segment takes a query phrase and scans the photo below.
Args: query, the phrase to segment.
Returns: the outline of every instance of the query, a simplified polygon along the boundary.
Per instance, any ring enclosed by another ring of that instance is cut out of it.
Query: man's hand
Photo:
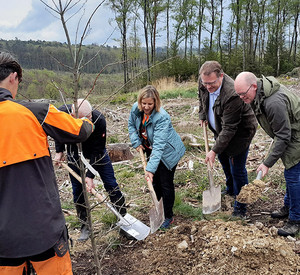
[[[88,192],[91,193],[91,190],[94,189],[95,189],[95,185],[92,178],[86,177],[85,179],[86,187]]]
[[[61,162],[65,160],[65,156],[63,152],[57,152],[55,155],[54,160],[54,164],[58,166],[59,167],[61,167]]]
[[[265,166],[262,162],[262,165],[261,163],[257,169],[257,173],[260,171],[262,171],[262,179],[266,174],[267,176],[268,170],[269,172],[269,167]]]
[[[211,167],[212,168],[214,164],[215,160],[216,154],[214,151],[210,150],[207,154],[205,160],[206,164],[208,161]]]
[[[199,124],[202,128],[205,124],[206,125],[209,123],[205,120],[200,120]]]

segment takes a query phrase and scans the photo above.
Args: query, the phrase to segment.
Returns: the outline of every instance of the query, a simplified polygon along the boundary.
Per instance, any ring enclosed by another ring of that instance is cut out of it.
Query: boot
[[[112,203],[115,207],[118,212],[123,216],[125,216],[127,212],[125,204],[125,199],[123,195],[121,197],[117,198],[115,196],[111,195],[110,194],[110,199]]]
[[[77,239],[79,242],[83,242],[88,240],[89,238],[89,236],[90,234],[88,225],[84,224],[82,224],[79,238]]]
[[[300,230],[300,221],[295,221],[289,220],[286,225],[285,225],[281,228],[278,229],[278,235],[286,237],[290,235],[291,236],[295,236]]]
[[[84,206],[80,205],[76,205],[76,207],[77,215],[79,219],[82,224],[81,226],[80,235],[78,239],[78,241],[84,241],[88,240],[90,232],[89,233],[89,228],[87,224],[86,225],[87,219],[87,215],[86,208]]]
[[[272,218],[276,218],[280,219],[283,218],[287,218],[289,215],[289,207],[284,205],[283,207],[282,207],[278,210],[272,212],[271,215]]]

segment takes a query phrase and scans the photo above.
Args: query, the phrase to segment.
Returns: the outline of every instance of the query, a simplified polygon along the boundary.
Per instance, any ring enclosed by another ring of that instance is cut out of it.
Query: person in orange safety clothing
[[[0,194],[0,275],[19,275],[26,274],[29,264],[32,265],[37,275],[53,274],[58,275],[73,275],[68,245],[67,231],[64,217],[61,207],[59,194],[47,138],[49,136],[63,143],[76,142],[83,142],[89,137],[93,130],[93,124],[87,119],[76,119],[65,113],[57,110],[53,105],[46,103],[37,103],[15,100],[19,84],[22,79],[22,68],[14,57],[10,53],[0,52],[0,59]]]

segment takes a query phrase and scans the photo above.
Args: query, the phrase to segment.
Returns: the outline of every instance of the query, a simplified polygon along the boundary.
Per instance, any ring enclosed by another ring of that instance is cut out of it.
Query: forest
[[[197,74],[198,67],[206,60],[216,59],[221,63],[226,73],[234,77],[239,71],[250,70],[257,74],[273,75],[278,76],[291,70],[300,64],[299,49],[300,51],[299,39],[300,25],[299,21],[300,5],[299,0],[254,0],[210,0],[149,0],[145,1],[137,0],[111,0],[106,3],[114,13],[114,18],[120,34],[119,47],[113,47],[95,44],[83,46],[82,51],[83,60],[89,60],[96,55],[98,56],[84,67],[84,73],[96,73],[107,64],[117,62],[123,62],[117,66],[107,67],[104,73],[124,72],[124,83],[146,67],[150,68],[156,64],[163,61],[164,67],[160,66],[154,68],[160,72],[153,75],[162,74],[185,78]],[[60,64],[70,64],[71,60],[67,43],[39,41],[21,41],[17,39],[10,41],[0,40],[0,49],[8,50],[17,55],[21,63],[25,68],[36,69],[45,69],[57,71],[68,70]]]
[[[100,45],[96,43],[89,45],[84,45],[84,39],[80,41],[80,45],[71,43],[66,34],[66,43],[42,41],[22,41],[17,38],[8,41],[0,39],[0,49],[14,53],[26,71],[32,75],[27,80],[33,80],[33,75],[40,75],[35,80],[39,83],[52,74],[52,79],[56,77],[57,72],[65,72],[59,76],[62,85],[67,85],[66,90],[74,90],[73,86],[66,84],[66,80],[73,82],[73,77],[78,71],[81,78],[76,89],[85,89],[92,85],[92,79],[101,74],[101,89],[112,91],[117,87],[124,85],[124,92],[129,91],[142,86],[156,79],[167,77],[174,77],[177,82],[197,79],[199,67],[205,60],[216,60],[221,63],[225,72],[233,78],[240,72],[244,70],[252,71],[257,75],[270,75],[279,76],[283,74],[287,74],[300,65],[300,45],[299,41],[300,23],[300,2],[296,0],[254,0],[210,0],[149,0],[145,1],[137,0],[110,0],[105,3],[114,13],[114,20],[117,24],[120,35],[119,46]],[[37,91],[33,83],[23,84],[24,94],[30,97],[59,97],[58,92],[48,80],[42,86],[47,87],[46,96]],[[64,8],[56,10],[42,1],[47,9],[63,18],[74,11],[67,4],[72,2],[67,0]],[[106,81],[108,75],[113,76],[118,84],[112,85],[112,81]],[[96,8],[93,16],[97,16],[96,10],[102,6],[101,2]],[[89,34],[89,23],[87,23],[87,30],[83,37]],[[112,87],[107,89],[105,81]],[[66,22],[62,22],[63,27],[67,27]],[[28,69],[39,71],[29,72]]]

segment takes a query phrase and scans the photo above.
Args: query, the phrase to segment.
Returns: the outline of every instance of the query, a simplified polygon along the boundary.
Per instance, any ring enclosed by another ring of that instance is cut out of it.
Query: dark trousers
[[[286,193],[284,199],[284,203],[289,209],[289,219],[293,221],[300,222],[300,162],[289,169],[284,169],[284,174],[286,182]]]
[[[170,170],[164,165],[162,161],[161,160],[156,171],[153,178],[153,186],[158,200],[163,199],[165,218],[172,218],[173,216],[173,207],[175,199],[175,189],[173,181],[176,168],[176,166],[171,170]]]
[[[246,167],[246,162],[248,154],[249,147],[239,154],[233,157],[228,156],[226,153],[222,153],[217,156],[221,164],[226,177],[226,184],[228,193],[232,193],[235,197],[240,193],[241,189],[244,185],[248,184],[248,177]],[[234,205],[234,209],[246,213],[246,204],[240,203],[235,201]]]
[[[103,156],[97,160],[96,164],[93,164],[93,166],[98,172],[104,184],[104,188],[108,193],[113,203],[114,202],[121,198],[122,194],[117,183],[112,165],[110,158],[106,150]],[[85,205],[84,197],[83,195],[81,182],[77,181],[70,173],[71,184],[72,182],[73,197],[74,203],[78,204]],[[80,172],[78,165],[74,165],[74,158],[68,156],[69,164],[68,164],[75,172],[79,174]]]

